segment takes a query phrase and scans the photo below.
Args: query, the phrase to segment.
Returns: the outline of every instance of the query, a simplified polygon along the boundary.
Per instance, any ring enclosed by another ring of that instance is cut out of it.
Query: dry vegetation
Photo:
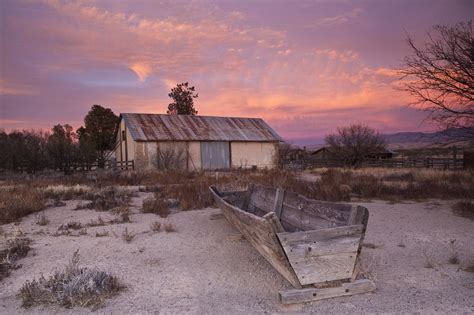
[[[469,218],[474,220],[474,203],[470,200],[466,200],[464,201],[460,201],[453,205],[453,212],[458,215],[464,217]]]
[[[11,270],[17,269],[21,267],[15,263],[20,259],[27,256],[30,249],[31,240],[27,238],[21,238],[19,237],[17,238],[6,239],[5,245],[0,248],[0,281],[6,277],[10,275]]]
[[[322,169],[310,171],[320,178],[312,182],[301,179],[295,172],[276,169],[259,171],[245,170],[210,175],[202,172],[189,173],[176,170],[163,172],[155,171],[130,171],[120,172],[102,171],[64,176],[46,175],[31,176],[11,175],[0,187],[0,224],[14,222],[24,216],[44,209],[49,199],[54,201],[73,199],[88,200],[86,204],[78,205],[78,209],[87,208],[99,211],[111,211],[119,216],[114,223],[130,222],[130,214],[126,209],[132,196],[136,196],[136,188],[130,188],[125,185],[138,185],[142,191],[154,191],[154,197],[143,202],[142,213],[154,213],[166,218],[173,200],[181,210],[199,209],[212,206],[214,202],[208,188],[211,185],[225,186],[229,189],[243,189],[250,183],[260,184],[287,189],[303,195],[309,198],[330,201],[350,201],[352,197],[368,199],[382,199],[394,201],[408,199],[417,200],[431,198],[454,199],[466,199],[454,206],[454,213],[468,217],[474,217],[472,203],[469,199],[474,195],[474,171],[448,171],[428,169],[395,169],[373,168],[351,169]],[[39,218],[38,224],[47,224],[47,218]],[[28,185],[23,184],[28,179]]]
[[[16,221],[23,217],[32,213],[40,211],[44,209],[46,205],[46,199],[40,190],[20,185],[18,186],[0,186],[0,224],[4,224]]]
[[[163,197],[162,197],[160,193],[156,192],[158,193],[155,193],[154,197],[148,198],[143,201],[141,211],[143,213],[153,213],[158,215],[163,218],[164,218],[168,216],[170,212],[167,204]]]
[[[48,278],[42,276],[37,280],[27,281],[20,290],[19,296],[22,300],[22,305],[27,308],[37,305],[46,304],[55,304],[66,307],[80,306],[95,309],[103,305],[104,301],[120,292],[124,287],[115,276],[103,271],[84,268],[79,266],[79,256],[76,250],[70,262],[63,271],[58,271]]]

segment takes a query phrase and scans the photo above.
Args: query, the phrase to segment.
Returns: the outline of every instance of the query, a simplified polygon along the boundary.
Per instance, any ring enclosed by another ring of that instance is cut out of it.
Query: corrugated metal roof
[[[259,118],[246,118],[224,117],[202,116],[180,115],[148,114],[122,113],[121,115],[132,136],[135,141],[243,141],[247,142],[252,141],[284,141],[266,122]]]

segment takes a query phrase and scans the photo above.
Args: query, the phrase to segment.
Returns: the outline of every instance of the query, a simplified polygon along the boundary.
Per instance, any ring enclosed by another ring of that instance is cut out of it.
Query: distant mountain
[[[464,145],[467,143],[468,139],[474,137],[474,128],[467,128],[463,129],[449,129],[444,131],[432,132],[402,132],[383,135],[390,148],[406,148],[430,146],[440,146],[444,144],[449,143],[453,145],[452,140],[453,138],[460,139],[464,139],[454,143],[457,145]]]

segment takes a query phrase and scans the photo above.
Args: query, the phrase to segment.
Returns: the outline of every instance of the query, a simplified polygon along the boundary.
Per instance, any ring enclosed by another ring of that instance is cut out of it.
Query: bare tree
[[[171,147],[167,147],[163,148],[158,148],[155,159],[154,163],[156,167],[160,170],[171,170],[184,169],[186,166],[187,153],[186,149],[179,147],[175,148]]]
[[[412,38],[408,37],[407,42],[412,50],[413,54],[405,58],[405,67],[400,71],[402,75],[402,89],[416,98],[411,105],[421,108],[429,112],[429,117],[443,129],[447,130],[449,136],[455,140],[472,140],[474,136],[474,41],[472,21],[465,23],[460,23],[452,27],[439,25],[434,27],[435,34],[428,33],[429,41],[421,48],[416,46]]]
[[[383,137],[375,130],[367,126],[357,124],[344,127],[339,127],[336,133],[326,136],[325,141],[328,146],[328,150],[334,158],[344,160],[345,164],[353,166],[357,166],[363,161],[381,151],[385,150],[386,145]]]

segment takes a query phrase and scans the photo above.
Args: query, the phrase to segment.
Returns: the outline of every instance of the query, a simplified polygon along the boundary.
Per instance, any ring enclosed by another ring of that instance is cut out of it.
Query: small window
[[[125,141],[126,139],[126,134],[125,130],[122,130],[122,141]]]

